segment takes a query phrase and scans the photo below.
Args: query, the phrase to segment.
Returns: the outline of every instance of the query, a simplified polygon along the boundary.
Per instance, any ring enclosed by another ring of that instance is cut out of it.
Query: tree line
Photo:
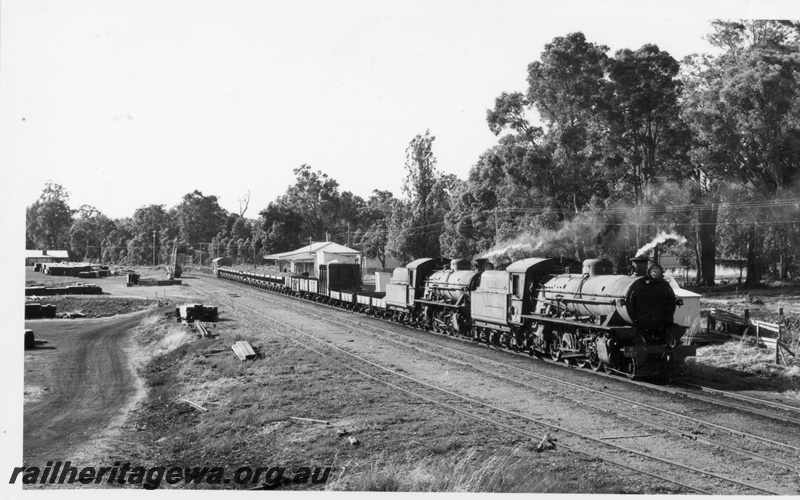
[[[217,197],[194,191],[169,210],[160,204],[138,208],[132,217],[112,221],[90,205],[71,210],[65,188],[48,182],[40,198],[27,209],[27,248],[69,248],[78,259],[135,264],[151,263],[154,252],[165,259],[176,240],[182,252],[198,252],[209,257],[226,255],[242,262],[259,262],[259,256],[295,249],[312,241],[333,240],[359,249],[385,266],[387,254],[402,262],[429,256],[470,257],[489,256],[499,264],[530,256],[561,255],[578,259],[605,256],[624,268],[628,259],[660,233],[670,233],[671,251],[688,267],[696,267],[698,283],[714,284],[717,258],[746,259],[748,285],[757,285],[766,271],[785,276],[797,267],[800,202],[796,185],[800,155],[800,24],[793,21],[713,21],[708,38],[716,53],[689,56],[680,62],[654,44],[609,53],[609,48],[588,40],[579,32],[555,38],[527,68],[527,89],[502,91],[486,114],[487,126],[499,139],[478,158],[465,180],[440,172],[434,153],[435,136],[427,131],[412,138],[406,151],[404,181],[400,196],[376,189],[367,200],[341,189],[337,181],[306,164],[294,169],[295,183],[251,220],[245,217],[250,195],[243,198],[239,213],[229,213],[219,206]]]

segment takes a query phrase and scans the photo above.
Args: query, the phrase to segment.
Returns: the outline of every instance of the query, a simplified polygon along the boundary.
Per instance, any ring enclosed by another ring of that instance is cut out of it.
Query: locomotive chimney
[[[646,276],[649,259],[643,256],[641,257],[637,257],[630,259],[630,261],[634,267],[636,277],[637,276]]]
[[[488,259],[484,258],[477,258],[474,263],[476,271],[483,271],[485,268],[485,266],[488,261]]]

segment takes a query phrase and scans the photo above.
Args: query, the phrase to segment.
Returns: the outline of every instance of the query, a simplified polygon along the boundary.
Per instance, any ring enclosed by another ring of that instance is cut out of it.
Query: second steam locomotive
[[[321,265],[319,279],[290,273],[262,274],[215,266],[214,272],[218,277],[345,308],[444,334],[468,337],[475,341],[598,370],[621,373],[633,378],[666,378],[677,374],[686,357],[695,355],[695,347],[682,345],[680,341],[687,326],[674,323],[676,309],[683,305],[658,265],[647,267],[647,259],[633,259],[635,270],[629,275],[616,275],[611,261],[593,258],[582,263],[562,258],[529,258],[512,263],[503,270],[496,270],[482,258],[473,265],[468,261],[424,258],[395,269],[384,293],[362,288],[359,265],[333,262]]]

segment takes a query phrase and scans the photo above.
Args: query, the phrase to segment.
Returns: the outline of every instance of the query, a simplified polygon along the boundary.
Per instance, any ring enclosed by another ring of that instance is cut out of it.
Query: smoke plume
[[[667,241],[672,240],[676,241],[677,244],[683,244],[688,240],[684,237],[675,233],[668,233],[662,230],[653,240],[642,247],[637,251],[635,256],[639,257],[643,255],[647,252],[655,247],[656,245],[661,244]]]
[[[481,257],[488,258],[496,265],[510,262],[530,257],[546,257],[561,256],[578,259],[586,254],[594,255],[600,252],[597,242],[598,238],[606,223],[595,214],[585,213],[577,216],[572,220],[559,223],[555,229],[547,229],[540,227],[531,228],[514,237],[498,243],[495,247],[483,253]]]

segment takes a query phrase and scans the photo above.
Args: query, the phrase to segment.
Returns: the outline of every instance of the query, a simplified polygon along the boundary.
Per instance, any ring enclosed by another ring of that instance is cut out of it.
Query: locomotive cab
[[[554,258],[549,259],[531,258],[513,263],[503,271],[488,270],[483,273],[480,285],[473,294],[472,315],[477,324],[482,327],[504,331],[509,331],[511,327],[520,326],[525,322],[525,316],[533,312],[535,304],[536,285],[552,273],[577,272],[580,268],[578,263],[572,259]]]
[[[386,288],[386,302],[387,308],[397,311],[410,312],[414,305],[416,299],[423,296],[425,278],[434,271],[450,263],[450,259],[442,258],[433,259],[423,258],[414,261],[405,266],[396,268]]]

